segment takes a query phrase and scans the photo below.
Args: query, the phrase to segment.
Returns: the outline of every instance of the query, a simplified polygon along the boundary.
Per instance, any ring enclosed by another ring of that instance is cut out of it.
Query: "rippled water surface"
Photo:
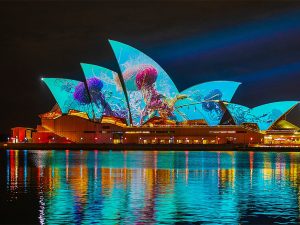
[[[150,152],[134,151],[117,152],[87,151],[28,151],[9,150],[1,152],[0,223],[81,224],[231,224],[299,224],[300,197],[299,193],[300,177],[300,153],[226,152],[166,152],[154,151]]]

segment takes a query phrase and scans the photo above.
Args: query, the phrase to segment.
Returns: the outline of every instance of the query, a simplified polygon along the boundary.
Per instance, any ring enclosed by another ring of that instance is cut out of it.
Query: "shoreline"
[[[0,143],[0,150],[65,150],[84,150],[115,151],[131,150],[134,151],[184,151],[259,151],[270,152],[274,151],[279,152],[300,152],[300,146],[251,146],[239,144],[107,144],[85,143]]]

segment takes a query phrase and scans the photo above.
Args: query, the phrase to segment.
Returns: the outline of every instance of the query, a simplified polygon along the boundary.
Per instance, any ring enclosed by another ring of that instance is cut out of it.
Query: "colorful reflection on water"
[[[122,152],[82,151],[28,151],[8,150],[0,154],[5,166],[1,166],[5,184],[1,188],[1,222],[20,223],[63,224],[71,223],[80,224],[170,224],[178,223],[217,224],[299,224],[300,200],[299,188],[300,184],[300,153],[226,152],[192,152],[126,151]]]

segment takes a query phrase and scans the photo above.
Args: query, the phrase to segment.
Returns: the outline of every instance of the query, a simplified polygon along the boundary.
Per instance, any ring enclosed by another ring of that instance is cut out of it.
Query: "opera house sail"
[[[82,70],[83,70],[86,81],[87,87],[91,100],[95,115],[95,118],[100,119],[104,116],[110,116],[120,118],[128,119],[128,109],[126,100],[122,86],[117,85],[121,83],[117,73],[111,70],[96,65],[81,63]]]
[[[260,130],[266,130],[270,128],[279,118],[297,105],[299,103],[296,101],[285,101],[281,102],[275,102],[262,105],[255,107],[251,109],[245,106],[240,105],[236,104],[230,103],[226,106],[232,116],[235,123],[239,125],[246,122],[251,123],[256,123],[258,126]]]
[[[182,113],[187,120],[195,120],[204,119],[208,125],[212,126],[219,125],[220,122],[224,114],[225,110],[222,106],[221,102],[230,102],[235,92],[240,84],[239,82],[225,81],[213,81],[196,85],[185,90],[180,93],[182,95],[186,97],[182,100],[175,103],[176,107],[179,108],[181,115]]]
[[[128,45],[115,41],[109,40],[120,68],[127,93],[132,117],[132,121],[134,125],[141,125],[147,121],[150,118],[156,115],[166,119],[172,119],[176,120],[176,116],[174,110],[174,99],[179,93],[175,85],[169,76],[156,62],[146,55],[138,50]]]
[[[63,114],[68,114],[70,110],[74,110],[86,113],[89,118],[93,118],[94,114],[91,102],[91,100],[84,82],[74,80],[57,78],[43,78],[42,80],[44,81],[50,90],[58,104]]]

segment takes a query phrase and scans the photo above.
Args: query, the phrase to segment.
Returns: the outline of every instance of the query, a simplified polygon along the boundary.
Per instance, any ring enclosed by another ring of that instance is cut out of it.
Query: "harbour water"
[[[299,224],[300,208],[300,153],[260,152],[193,152],[183,151],[179,152],[171,151],[73,151],[5,150],[0,152],[1,161],[0,168],[1,181],[0,190],[0,223],[69,224],[231,224]]]

